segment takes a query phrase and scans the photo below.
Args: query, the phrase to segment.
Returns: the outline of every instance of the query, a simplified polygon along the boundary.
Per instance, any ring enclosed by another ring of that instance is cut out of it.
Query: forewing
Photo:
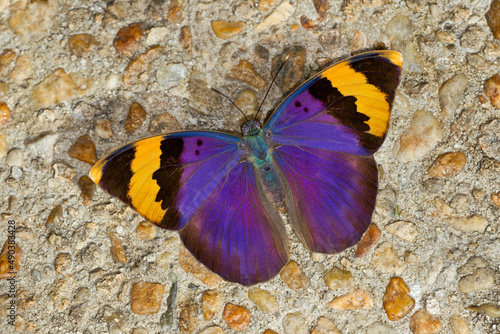
[[[216,187],[195,214],[189,224],[179,231],[182,240],[189,251],[201,262],[224,279],[246,285],[250,285],[265,281],[277,274],[287,261],[288,257],[288,244],[284,226],[280,218],[275,212],[267,210],[257,189],[255,176],[253,168],[249,162],[243,161],[234,167]]]

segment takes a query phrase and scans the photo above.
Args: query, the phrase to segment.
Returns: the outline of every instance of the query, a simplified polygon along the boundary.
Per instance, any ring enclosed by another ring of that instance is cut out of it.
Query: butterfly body
[[[257,119],[242,124],[242,137],[211,131],[180,132],[142,139],[124,146],[100,160],[91,170],[90,176],[100,187],[132,207],[147,219],[165,229],[177,230],[184,245],[199,261],[226,280],[250,285],[265,281],[276,275],[289,259],[288,239],[281,213],[287,210],[291,225],[299,238],[310,251],[326,253],[339,252],[357,243],[370,223],[378,188],[378,171],[373,155],[381,145],[387,132],[392,105],[401,74],[402,56],[396,51],[373,51],[351,57],[324,70],[311,78],[286,98],[262,127]]]

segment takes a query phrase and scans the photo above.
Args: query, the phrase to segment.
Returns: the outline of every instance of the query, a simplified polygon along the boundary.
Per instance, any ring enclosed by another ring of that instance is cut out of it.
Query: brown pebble
[[[387,287],[385,293],[383,297],[383,305],[388,317],[392,321],[396,321],[401,319],[409,313],[414,308],[415,304],[415,300],[409,295],[410,290],[401,277],[393,277]]]
[[[79,137],[75,143],[69,148],[68,153],[71,157],[76,159],[87,163],[93,166],[97,162],[97,158],[95,146],[92,140],[89,135],[84,135]]]
[[[142,281],[134,284],[131,291],[131,308],[134,313],[140,315],[144,315],[153,314],[157,313],[160,309],[163,296],[165,289],[163,285],[155,283],[150,283]]]
[[[313,30],[320,26],[326,19],[327,18],[328,8],[328,2],[325,0],[313,0],[313,3],[316,10],[319,16],[316,20],[309,19],[304,15],[303,14],[300,18],[301,25],[307,30]]]
[[[493,35],[496,39],[500,39],[500,1],[498,0],[493,0],[488,11],[485,15],[487,22],[487,23],[490,28]]]
[[[330,290],[336,290],[341,288],[345,286],[347,282],[351,280],[352,276],[351,272],[337,267],[333,267],[329,272],[324,275],[324,280]]]
[[[72,259],[70,254],[68,253],[58,253],[56,257],[54,263],[55,271],[60,274],[64,274],[68,272],[71,267],[72,263]]]
[[[110,232],[112,233],[109,233],[109,237],[111,244],[110,251],[114,262],[117,263],[127,263],[127,258],[120,239],[119,238],[114,232]]]
[[[329,307],[336,310],[343,310],[366,309],[371,309],[373,306],[373,302],[372,298],[368,292],[364,290],[356,290],[351,293],[337,297],[333,298],[327,305]]]
[[[100,138],[104,139],[108,139],[112,137],[113,136],[113,132],[111,123],[108,119],[102,118],[96,120],[95,128],[95,132]]]
[[[355,255],[356,257],[361,258],[365,256],[372,247],[376,244],[379,239],[381,235],[381,231],[380,230],[376,224],[371,223],[368,227],[367,231],[365,233],[359,241]]]
[[[265,12],[270,10],[271,9],[276,5],[277,1],[278,0],[259,0],[258,2],[257,9],[261,12]]]
[[[143,240],[151,240],[155,238],[156,236],[156,226],[151,223],[147,221],[142,221],[138,226],[136,231],[136,235],[138,239]]]
[[[156,133],[172,132],[178,130],[180,126],[176,118],[171,115],[172,114],[168,113],[164,113],[157,115],[153,116],[150,123],[149,132]]]
[[[219,38],[224,39],[228,39],[233,37],[241,33],[246,26],[245,22],[240,21],[230,22],[219,20],[211,22],[211,26],[215,34]]]
[[[291,259],[283,268],[280,273],[280,277],[287,285],[290,288],[297,291],[298,290],[306,288],[309,284],[309,280],[307,276],[303,273],[296,262]]]
[[[429,314],[424,310],[420,309],[411,316],[410,321],[410,329],[413,334],[436,334],[441,332],[442,326],[439,320]]]
[[[22,254],[21,249],[15,241],[14,236],[9,234],[9,237],[4,244],[0,253],[0,279],[9,279],[13,277],[17,277],[17,273],[19,272],[21,255]],[[14,254],[11,252],[14,251]]]
[[[0,127],[5,125],[7,123],[10,118],[10,110],[5,102],[0,102]]]
[[[450,177],[454,176],[462,170],[465,166],[467,160],[465,155],[460,152],[451,152],[440,155],[431,166],[428,170],[429,175],[432,177]]]
[[[492,194],[491,198],[494,204],[498,207],[500,207],[500,192]]]
[[[94,197],[96,189],[96,184],[86,175],[84,175],[78,180],[78,184],[81,190],[81,196],[83,200],[84,205],[89,205]]]
[[[215,286],[222,281],[217,275],[213,273],[207,268],[194,258],[184,246],[180,245],[179,250],[178,262],[182,269],[188,273],[192,273],[195,277],[205,283],[207,286],[211,287]]]
[[[263,334],[277,334],[279,333],[275,331],[270,329],[265,329]]]
[[[297,86],[302,82],[302,78],[305,65],[307,51],[303,46],[296,45],[284,50],[283,54],[275,57],[272,63],[272,75],[274,76],[286,57],[287,60],[276,77],[275,82],[278,87],[284,92],[288,92]]]
[[[180,40],[179,38],[180,45],[183,51],[190,57],[192,57],[193,53],[193,47],[192,34],[190,29],[189,26],[184,26],[181,28],[180,35]]]
[[[136,23],[125,27],[122,27],[117,33],[113,41],[113,45],[117,52],[122,55],[130,57],[134,55],[138,51],[139,47],[139,43],[144,33],[144,26],[140,23]]]
[[[179,317],[179,333],[184,334],[189,334],[193,333],[197,326],[197,321],[198,307],[196,303],[192,300],[188,300],[180,306],[181,311]]]
[[[60,223],[63,218],[63,214],[62,205],[61,206],[60,204],[53,208],[49,214],[46,222],[45,225],[47,228],[52,229],[59,226],[56,224]]]
[[[184,0],[171,0],[169,8],[167,14],[167,18],[168,22],[173,23],[178,23],[182,21],[183,20],[184,12]]]
[[[140,55],[130,63],[124,73],[122,78],[123,84],[127,86],[135,84],[140,74],[146,71],[150,63],[156,59],[160,57],[160,56],[163,51],[163,47],[159,46],[154,46],[146,51],[146,52]]]
[[[230,303],[227,303],[224,309],[223,314],[223,318],[227,324],[230,328],[238,331],[242,331],[248,328],[251,316],[249,311],[244,307]]]
[[[0,74],[1,76],[5,76],[8,72],[9,67],[11,63],[15,60],[16,56],[16,54],[13,50],[9,49],[8,49],[1,55],[0,56]]]
[[[319,318],[317,323],[315,327],[313,329],[310,334],[341,334],[341,333],[332,321],[325,317],[320,317],[322,318]]]
[[[55,163],[52,167],[54,170],[54,177],[57,178],[64,180],[71,180],[76,176],[76,172],[75,170],[64,163]]]
[[[74,35],[68,39],[68,48],[70,53],[80,57],[84,54],[90,51],[92,47],[99,45],[99,44],[93,35],[85,33]]]
[[[125,131],[129,134],[139,129],[145,120],[147,116],[147,114],[145,110],[142,106],[142,105],[136,102],[133,102],[130,107],[128,115],[124,125]]]
[[[485,82],[484,87],[484,91],[485,95],[489,98],[492,105],[497,108],[500,108],[500,75],[496,74],[495,74]]]
[[[222,303],[222,297],[220,293],[216,290],[208,290],[204,292],[202,299],[202,310],[204,317],[206,321],[211,321],[214,316],[220,310]]]
[[[263,78],[254,70],[252,66],[248,61],[244,60],[240,60],[239,64],[233,67],[230,72],[226,76],[226,78],[238,80],[245,82],[249,84],[258,89],[262,89],[266,87],[266,84]]]

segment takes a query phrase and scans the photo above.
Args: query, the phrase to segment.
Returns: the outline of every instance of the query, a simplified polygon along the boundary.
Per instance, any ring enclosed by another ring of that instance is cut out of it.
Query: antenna
[[[262,101],[259,107],[257,112],[254,117],[254,119],[257,119],[257,116],[261,109],[266,99],[268,94],[274,83],[278,75],[282,69],[285,63],[289,58],[289,54],[287,54],[283,60],[282,64],[281,64],[273,78],[271,83],[268,88]]]
[[[237,106],[235,102],[231,100],[228,96],[221,92],[216,89],[209,87],[212,91],[221,95],[230,101],[242,114],[245,117],[246,121],[249,121],[247,117],[243,111]]]

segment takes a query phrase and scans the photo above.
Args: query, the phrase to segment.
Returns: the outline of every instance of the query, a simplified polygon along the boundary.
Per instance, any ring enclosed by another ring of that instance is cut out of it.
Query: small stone
[[[327,303],[327,306],[333,309],[338,310],[344,310],[367,309],[371,309],[373,306],[373,302],[372,298],[368,292],[364,290],[356,290],[351,293],[337,297],[333,298],[331,301]]]
[[[366,334],[396,334],[396,332],[392,328],[385,324],[378,322],[374,323],[373,323],[367,327],[367,329]]]
[[[309,280],[307,276],[303,273],[296,262],[291,259],[284,267],[281,271],[280,274],[281,279],[285,282],[290,289],[297,291],[301,289],[307,288],[309,284]]]
[[[386,230],[400,238],[406,241],[411,242],[417,237],[418,232],[414,224],[410,222],[404,221],[398,221],[386,226]]]
[[[341,34],[339,30],[335,29],[329,29],[329,30],[322,33],[319,38],[319,41],[321,45],[329,54],[333,54],[341,45]]]
[[[254,91],[250,89],[243,89],[237,96],[234,102],[244,113],[245,115],[249,116],[253,116],[257,111],[257,97]]]
[[[468,212],[470,208],[470,204],[471,202],[469,196],[464,194],[457,194],[452,200],[450,203],[450,207],[454,209],[457,212]]]
[[[329,8],[328,3],[326,0],[313,0],[313,3],[316,10],[318,14],[318,19],[315,20],[309,19],[304,15],[303,14],[300,18],[301,25],[307,30],[313,30],[317,28],[326,20]]]
[[[459,109],[463,99],[465,90],[468,84],[468,80],[466,76],[462,74],[457,74],[443,84],[439,90],[439,98],[442,116],[448,116],[456,113]]]
[[[297,87],[301,83],[306,60],[307,50],[301,46],[297,45],[286,49],[284,51],[281,55],[276,56],[273,60],[272,65],[272,73],[274,77],[276,74],[275,82],[278,87],[280,87],[283,92],[288,92]],[[282,66],[284,59],[287,59],[280,72],[276,75],[277,70]]]
[[[442,220],[448,224],[455,229],[468,233],[478,232],[483,233],[488,225],[488,221],[485,217],[475,215],[470,217],[460,218],[447,218]]]
[[[138,226],[136,232],[136,237],[141,240],[151,240],[155,238],[156,236],[156,231],[157,227],[151,223],[146,221],[142,221]]]
[[[491,2],[490,8],[486,14],[485,15],[487,22],[487,23],[490,28],[493,35],[496,39],[500,39],[500,2],[499,0],[495,0]]]
[[[499,74],[495,74],[485,82],[484,87],[484,91],[485,95],[489,98],[492,105],[496,108],[500,108],[500,76]]]
[[[460,39],[461,46],[473,52],[477,52],[484,46],[486,39],[486,35],[480,27],[476,25],[473,25],[468,27],[462,35]]]
[[[54,263],[55,271],[60,274],[65,274],[71,269],[72,263],[72,259],[70,254],[68,253],[58,253],[56,257]]]
[[[494,286],[495,275],[495,271],[490,268],[481,268],[473,272],[475,273],[460,278],[458,285],[459,290],[463,293],[468,293],[480,291],[488,289]]]
[[[79,137],[75,143],[68,149],[68,153],[71,157],[76,159],[87,163],[93,166],[97,162],[97,158],[95,146],[92,140],[89,135],[84,135]]]
[[[275,331],[270,329],[265,329],[263,334],[277,334],[279,333]]]
[[[412,42],[414,39],[413,28],[410,19],[404,15],[395,15],[386,25],[386,33],[391,43],[391,48],[400,51],[403,55],[403,59],[405,59],[404,68],[415,72],[422,72],[422,62],[416,49]]]
[[[54,170],[54,177],[63,180],[69,180],[73,179],[76,175],[76,171],[75,170],[64,163],[55,163],[52,167]]]
[[[465,155],[460,152],[451,152],[440,155],[431,166],[428,171],[429,175],[432,177],[451,177],[462,171],[465,166],[467,160]]]
[[[117,263],[127,263],[127,258],[121,242],[118,236],[114,232],[110,232],[112,233],[109,233],[109,237],[111,244],[110,251],[114,262]]]
[[[392,188],[386,188],[379,191],[377,195],[377,199],[375,208],[375,212],[383,217],[387,217],[394,214],[397,206],[397,194]]]
[[[452,44],[455,42],[454,37],[450,34],[444,31],[440,30],[439,29],[436,33],[436,36],[439,41],[445,46]]]
[[[229,39],[241,33],[247,24],[241,21],[230,22],[219,20],[211,22],[211,26],[215,34],[218,38],[225,39]]]
[[[9,49],[5,51],[0,56],[0,75],[5,76],[6,76],[10,67],[10,65],[16,58],[16,54],[13,50]]]
[[[277,311],[279,307],[279,305],[274,296],[268,291],[255,287],[254,287],[249,290],[248,294],[248,298],[254,303],[261,309],[263,313],[273,313]]]
[[[168,35],[171,31],[168,27],[155,27],[151,28],[147,36],[145,44],[149,46],[161,44],[163,42],[164,42]]]
[[[325,317],[320,317],[316,325],[313,329],[310,334],[341,334],[341,333],[332,321]]]
[[[63,218],[63,213],[62,206],[59,204],[51,210],[46,221],[45,226],[50,229],[56,228]]]
[[[469,334],[469,327],[467,323],[460,315],[456,314],[455,314],[450,317],[450,325],[453,332],[453,334]]]
[[[126,324],[125,317],[122,312],[117,311],[110,307],[111,306],[106,305],[104,308],[103,317],[107,325],[108,331],[111,334],[120,334],[124,332],[125,322]]]
[[[214,316],[220,310],[222,303],[222,297],[220,293],[216,290],[208,290],[204,292],[202,299],[202,310],[204,317],[206,321],[211,321]]]
[[[482,268],[486,268],[490,265],[488,263],[483,257],[479,256],[473,256],[469,258],[465,264],[457,269],[457,273],[460,275],[467,275],[471,274],[477,270],[478,269]]]
[[[479,306],[479,309],[485,313],[488,317],[493,318],[499,318],[500,316],[500,305],[495,305],[490,303],[486,303]],[[469,307],[466,309],[470,309]]]
[[[394,252],[391,245],[387,241],[378,246],[373,255],[373,264],[376,269],[381,272],[385,273],[394,274],[398,274],[403,271],[404,261],[401,260]]]
[[[178,261],[183,270],[194,275],[198,279],[200,280],[208,286],[213,287],[220,283],[221,279],[217,275],[213,273],[194,258],[184,246],[180,245],[179,248],[179,254]]]
[[[493,204],[497,206],[498,207],[500,207],[500,192],[496,193],[495,195],[495,193],[491,195],[491,197]]]
[[[117,33],[113,41],[113,45],[117,52],[122,55],[130,57],[134,55],[138,51],[139,47],[139,43],[144,33],[144,26],[140,23],[136,23],[125,27],[122,27]]]
[[[181,28],[179,42],[182,49],[189,57],[192,57],[193,53],[193,45],[192,34],[190,29],[189,26],[184,26]]]
[[[192,300],[188,300],[181,305],[181,309],[179,317],[179,333],[183,334],[184,333],[188,334],[189,333],[193,333],[197,325],[197,319],[198,307],[196,303]]]
[[[160,57],[163,51],[163,47],[159,46],[153,46],[144,53],[140,55],[129,64],[122,77],[122,81],[125,86],[128,86],[136,84],[140,75],[148,70],[149,64]]]
[[[413,116],[410,126],[395,144],[393,152],[399,161],[404,162],[409,162],[422,159],[429,151],[435,147],[442,137],[442,131],[439,122],[428,112],[419,109]]]
[[[171,114],[167,112],[153,116],[150,123],[149,132],[156,133],[174,132],[180,128],[178,121]]]
[[[410,321],[410,329],[413,334],[436,334],[441,332],[442,326],[439,320],[429,314],[425,310],[421,309],[416,312],[411,316]]]
[[[251,316],[249,311],[244,307],[230,303],[227,303],[224,309],[222,316],[226,323],[230,328],[238,331],[242,331],[248,328]]]
[[[219,108],[222,102],[222,96],[212,91],[206,81],[204,74],[198,71],[192,71],[191,75],[188,88],[189,88],[190,97],[189,102],[189,107],[203,114],[207,114],[211,113]]]
[[[113,132],[111,123],[108,119],[102,118],[96,120],[95,129],[95,131],[96,135],[103,139],[108,139],[112,137],[113,136]]]
[[[225,333],[221,327],[217,326],[212,326],[205,329],[198,333],[201,334],[223,334]]]
[[[388,317],[392,321],[396,321],[401,319],[409,313],[411,312],[415,305],[415,301],[409,294],[410,290],[401,277],[393,277],[387,287],[383,299],[383,305]]]
[[[368,42],[368,40],[367,35],[360,31],[358,31],[354,34],[350,47],[351,52],[355,52],[361,50],[365,48]]]
[[[157,70],[156,75],[158,83],[166,89],[176,86],[184,79],[186,78],[187,72],[186,67],[182,64],[168,64],[161,67]]]
[[[258,3],[257,7],[258,11],[262,12],[266,12],[273,8],[277,3],[277,0],[259,0]]]
[[[132,286],[131,295],[131,305],[132,311],[136,314],[141,315],[156,314],[160,309],[165,287],[160,284],[141,281],[136,283]]]
[[[9,148],[8,145],[5,135],[0,133],[0,159],[3,159],[7,154]]]
[[[12,2],[10,12],[9,25],[16,34],[26,41],[35,41],[44,36],[55,21],[54,16],[59,13],[58,8],[58,2],[54,0],[48,0],[46,1],[29,1],[31,2],[20,1]]]
[[[124,125],[125,131],[129,134],[139,129],[145,120],[147,116],[147,114],[145,110],[142,106],[142,105],[136,102],[133,102],[130,107],[128,115]]]
[[[184,0],[172,0],[170,3],[169,8],[167,14],[167,18],[168,22],[173,23],[179,23],[183,20],[184,12]]]
[[[280,24],[288,19],[292,14],[295,10],[295,6],[291,5],[289,1],[285,1],[280,4],[276,9],[261,22],[255,27],[255,31],[260,32],[269,28]]]
[[[434,205],[436,209],[434,213],[435,216],[443,218],[444,217],[449,217],[453,215],[454,213],[452,208],[445,202],[440,198],[435,196],[434,201]]]
[[[0,279],[9,279],[17,277],[20,267],[20,261],[22,252],[21,249],[15,241],[14,237],[13,235],[8,237],[4,244],[0,253]]]
[[[99,295],[101,295],[105,298],[117,297],[116,296],[122,287],[122,284],[124,280],[124,276],[121,272],[117,274],[111,274],[102,276],[96,284],[96,290]],[[103,273],[98,269],[90,273],[89,278],[89,282],[99,278]],[[96,257],[90,259],[92,265],[96,265]]]
[[[296,312],[292,313],[289,313],[285,315],[282,321],[283,328],[285,333],[302,334],[309,334],[307,326],[308,327],[302,313],[300,312]]]
[[[81,196],[83,200],[84,205],[89,205],[94,197],[96,189],[96,185],[87,175],[83,175],[78,181],[78,186],[80,187],[81,191]]]
[[[266,86],[264,79],[254,70],[252,66],[248,61],[244,60],[240,60],[237,66],[232,67],[230,71],[226,76],[226,78],[231,79],[242,81],[247,83],[258,89],[264,89]]]
[[[24,163],[24,161],[23,154],[21,150],[16,148],[12,150],[8,153],[6,158],[6,162],[9,167],[22,167]]]
[[[489,157],[495,159],[500,160],[500,118],[496,118],[481,126],[481,130],[482,134],[478,139],[478,143],[485,154]]]
[[[99,45],[99,44],[93,35],[85,33],[74,35],[68,40],[68,48],[70,52],[78,57],[80,57],[89,52],[93,48]]]
[[[365,233],[361,238],[358,244],[357,248],[356,253],[355,252],[356,257],[361,258],[365,256],[368,252],[378,241],[381,235],[381,231],[380,230],[377,226],[376,224],[371,223],[368,227],[367,231]]]
[[[328,273],[323,276],[324,280],[326,284],[329,288],[331,290],[336,290],[345,287],[348,282],[352,279],[352,275],[351,272],[337,267],[333,267]]]

